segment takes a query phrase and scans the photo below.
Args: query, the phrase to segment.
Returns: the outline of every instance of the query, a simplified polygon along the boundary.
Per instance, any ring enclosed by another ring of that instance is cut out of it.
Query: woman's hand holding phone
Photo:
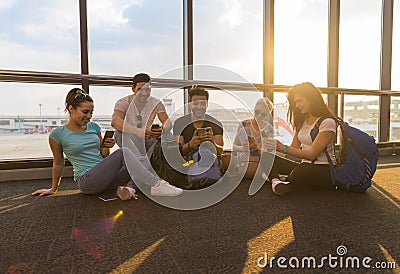
[[[102,140],[101,144],[101,148],[112,148],[115,144],[115,139],[113,138],[114,132],[115,131],[106,131],[106,132],[103,139]]]

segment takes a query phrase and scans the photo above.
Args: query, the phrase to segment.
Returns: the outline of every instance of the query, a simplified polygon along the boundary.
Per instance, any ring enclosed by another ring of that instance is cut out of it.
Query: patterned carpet
[[[364,194],[356,194],[333,191],[329,192],[311,192],[291,193],[283,197],[275,196],[267,184],[253,196],[248,195],[249,182],[243,181],[231,195],[218,204],[201,210],[189,211],[176,210],[160,206],[141,193],[138,200],[102,202],[97,196],[86,196],[79,193],[72,179],[63,179],[58,195],[40,198],[30,196],[31,191],[51,185],[49,180],[10,182],[0,183],[0,273],[208,273],[212,272],[235,273],[256,273],[263,271],[270,273],[310,273],[333,272],[377,273],[377,266],[383,266],[390,262],[397,262],[396,269],[380,269],[378,273],[400,273],[400,156],[382,157],[374,179],[376,183]],[[364,268],[361,261],[366,257],[370,257],[370,269]],[[360,268],[354,268],[351,259],[359,258]],[[265,254],[268,261],[274,256],[272,263],[263,267]],[[315,258],[316,264],[314,269],[311,258]]]

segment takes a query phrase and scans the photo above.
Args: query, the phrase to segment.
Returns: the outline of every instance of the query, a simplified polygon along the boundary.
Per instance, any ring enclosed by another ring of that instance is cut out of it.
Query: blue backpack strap
[[[327,118],[331,118],[335,120],[336,123],[338,118],[329,116],[327,117],[323,117],[319,118],[314,127],[311,131],[310,133],[312,141],[314,142],[314,141],[317,136],[319,132],[319,128],[322,122]],[[327,150],[327,148],[325,148],[324,151],[328,161],[330,169],[331,180],[333,185],[335,185],[334,175],[333,171],[335,166]],[[311,162],[314,163],[315,161],[315,160]]]
[[[322,122],[327,118],[330,118],[328,117],[322,117],[318,119],[314,127],[311,131],[310,133],[312,141],[313,143],[319,132],[319,128]],[[327,148],[325,148],[324,151],[328,158],[328,162],[330,158],[328,152],[327,153]],[[314,163],[315,161],[315,160],[311,162]]]
[[[193,153],[190,157],[195,161],[193,162],[198,162],[199,160],[199,152],[197,149],[197,151]]]

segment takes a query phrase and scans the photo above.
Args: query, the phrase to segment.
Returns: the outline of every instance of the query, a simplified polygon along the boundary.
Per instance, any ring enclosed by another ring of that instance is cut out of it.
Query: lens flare
[[[75,228],[72,230],[75,241],[85,253],[95,259],[101,258],[104,253],[105,247],[113,228],[113,226],[119,217],[123,216],[123,210],[120,210],[113,216],[109,218],[90,223],[81,228]]]

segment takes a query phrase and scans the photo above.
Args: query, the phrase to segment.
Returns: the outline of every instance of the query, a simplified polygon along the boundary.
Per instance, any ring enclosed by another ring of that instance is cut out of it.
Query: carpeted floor
[[[36,189],[50,186],[49,180],[0,183],[0,273],[9,273],[200,273],[221,272],[228,273],[253,272],[306,273],[315,272],[400,273],[400,155],[381,158],[379,168],[374,178],[376,184],[364,194],[337,192],[313,192],[291,193],[283,197],[275,196],[267,184],[253,196],[248,195],[249,182],[245,181],[228,197],[221,202],[208,208],[192,211],[175,210],[161,206],[141,194],[138,200],[102,202],[97,196],[83,196],[77,191],[75,183],[70,179],[63,180],[58,194],[47,197],[33,197],[29,194]],[[257,264],[264,264],[266,254],[269,261],[271,257],[282,257],[279,262],[288,268],[279,268],[277,258],[263,268]],[[378,266],[388,266],[389,261],[396,263],[396,269],[377,269]],[[372,267],[368,270],[362,266],[362,259],[369,257],[363,261]],[[360,261],[360,269],[355,268],[356,260]],[[316,269],[310,268],[314,264],[311,258],[315,258]],[[293,267],[298,260],[300,268]]]

